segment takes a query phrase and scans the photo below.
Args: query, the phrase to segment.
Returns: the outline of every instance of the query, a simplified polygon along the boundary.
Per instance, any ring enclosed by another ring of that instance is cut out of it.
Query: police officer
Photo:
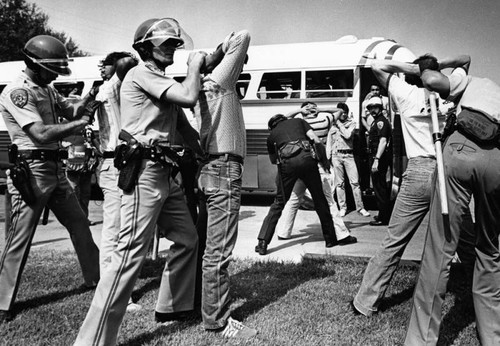
[[[332,219],[327,200],[324,194],[320,175],[318,169],[317,161],[312,157],[310,140],[316,143],[322,143],[310,126],[304,119],[295,118],[287,120],[283,114],[278,114],[269,119],[268,126],[271,132],[267,140],[267,146],[271,162],[278,165],[278,173],[276,179],[277,195],[261,227],[258,237],[258,244],[254,250],[264,256],[267,252],[267,247],[273,236],[279,218],[297,180],[301,179],[310,191],[320,220],[323,234],[327,247],[332,247],[338,244]]]
[[[51,36],[41,35],[28,40],[23,50],[26,69],[20,76],[5,88],[0,97],[0,108],[12,142],[10,160],[23,170],[25,179],[16,174],[8,178],[7,184],[12,203],[11,221],[5,248],[0,261],[0,320],[8,320],[14,318],[12,310],[25,262],[28,255],[35,230],[43,210],[46,205],[53,211],[57,218],[69,231],[83,273],[85,285],[89,287],[95,286],[99,279],[99,251],[92,238],[87,219],[65,175],[61,159],[65,158],[64,152],[60,151],[60,144],[59,140],[75,132],[81,132],[88,123],[95,108],[90,107],[86,109],[82,106],[90,100],[89,95],[78,103],[71,103],[61,96],[50,83],[60,75],[70,75],[67,52],[62,42]],[[58,122],[59,115],[66,118],[70,121],[62,125]]]
[[[447,138],[443,148],[443,160],[445,164],[445,180],[449,210],[449,228],[444,223],[441,209],[439,189],[435,188],[431,201],[428,230],[423,254],[420,273],[415,290],[412,312],[404,345],[434,345],[438,342],[442,313],[442,307],[445,295],[451,260],[458,245],[461,234],[461,215],[468,205],[470,191],[472,191],[475,203],[475,249],[476,257],[474,269],[472,291],[478,336],[482,345],[500,345],[500,254],[499,249],[500,217],[500,86],[489,79],[469,76],[468,71],[470,63],[470,56],[458,56],[439,61],[439,69],[455,68],[453,72],[448,76],[422,65],[420,67],[422,81],[425,87],[440,94],[441,98],[457,103],[457,118],[456,131]]]
[[[371,226],[388,225],[392,210],[392,204],[390,200],[390,192],[386,180],[387,171],[392,160],[392,137],[390,123],[383,114],[383,107],[382,98],[375,96],[368,100],[366,107],[374,119],[371,125],[369,133],[369,141],[370,161],[372,182],[377,202],[379,212],[376,220],[370,222]]]
[[[195,227],[184,199],[183,192],[171,176],[173,160],[169,156],[177,129],[186,143],[201,155],[198,141],[199,135],[190,125],[181,107],[195,106],[200,88],[200,69],[206,54],[192,52],[189,58],[187,76],[181,84],[166,76],[164,70],[173,63],[174,53],[185,41],[182,29],[174,19],[169,18],[155,19],[144,21],[135,32],[134,46],[144,62],[128,71],[122,83],[120,94],[121,126],[128,142],[126,149],[138,153],[137,159],[121,167],[119,186],[123,186],[118,242],[111,256],[111,261],[103,273],[91,305],[74,345],[114,345],[135,282],[139,274],[157,225],[164,230],[166,238],[173,242],[162,276],[156,308],[156,319],[160,322],[176,319],[193,310],[198,239]],[[125,171],[134,166],[140,169],[131,180],[136,185],[127,187],[121,183]]]

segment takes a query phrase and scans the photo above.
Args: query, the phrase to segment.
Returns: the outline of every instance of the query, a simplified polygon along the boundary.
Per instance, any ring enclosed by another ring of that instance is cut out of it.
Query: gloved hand
[[[81,119],[82,119],[86,120],[88,124],[92,124],[94,120],[95,114],[96,109],[103,103],[100,101],[93,100],[89,102],[88,102],[85,107],[83,112],[82,113]]]

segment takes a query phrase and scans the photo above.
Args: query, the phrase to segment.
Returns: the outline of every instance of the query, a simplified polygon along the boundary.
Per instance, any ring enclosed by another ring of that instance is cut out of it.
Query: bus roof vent
[[[358,40],[358,38],[356,36],[352,35],[347,35],[340,38],[335,41],[336,43],[345,44],[352,44],[357,42]]]

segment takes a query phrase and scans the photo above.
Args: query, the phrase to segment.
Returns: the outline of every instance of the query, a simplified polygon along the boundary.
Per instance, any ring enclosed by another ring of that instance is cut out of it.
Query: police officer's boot
[[[323,234],[325,241],[325,246],[328,248],[332,247],[338,244],[338,242],[334,231],[331,232]]]
[[[259,253],[259,255],[266,255],[267,253],[267,244],[265,240],[259,240],[258,244],[255,248],[255,252]]]

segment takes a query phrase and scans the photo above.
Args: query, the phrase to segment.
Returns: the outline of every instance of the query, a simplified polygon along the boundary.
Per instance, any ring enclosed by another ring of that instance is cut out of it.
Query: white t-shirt
[[[389,91],[397,105],[401,115],[401,122],[407,156],[409,158],[420,157],[435,157],[435,149],[432,137],[433,132],[429,101],[424,89],[409,84],[399,77],[392,75],[389,82]],[[444,125],[445,117],[441,115],[438,117],[441,130]]]

